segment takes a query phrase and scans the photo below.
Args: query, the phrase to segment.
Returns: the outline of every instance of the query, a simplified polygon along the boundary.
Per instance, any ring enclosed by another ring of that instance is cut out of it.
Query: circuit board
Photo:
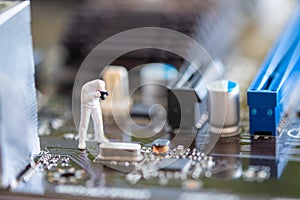
[[[26,160],[27,166],[13,166],[23,169],[16,181],[10,184],[10,188],[1,188],[0,199],[134,199],[138,200],[159,199],[177,199],[181,200],[212,199],[232,200],[245,199],[276,199],[299,198],[298,181],[300,174],[300,125],[299,89],[295,88],[293,103],[294,107],[288,111],[279,125],[279,134],[275,136],[269,135],[251,135],[249,128],[249,117],[246,99],[246,91],[254,77],[258,63],[247,62],[247,57],[239,62],[239,55],[230,55],[236,63],[224,63],[226,67],[223,79],[236,81],[240,86],[240,117],[238,134],[230,137],[222,137],[218,134],[209,132],[208,112],[202,113],[197,127],[189,129],[173,130],[166,126],[162,129],[156,130],[155,123],[161,121],[159,114],[148,118],[149,110],[139,107],[141,96],[138,90],[133,99],[133,108],[139,109],[141,115],[133,115],[127,120],[136,124],[129,129],[135,134],[128,135],[120,129],[113,118],[104,116],[104,128],[105,136],[113,142],[137,143],[141,145],[140,153],[143,159],[134,161],[113,159],[99,160],[99,144],[94,141],[94,132],[91,122],[87,137],[87,147],[84,151],[78,149],[79,136],[74,121],[70,100],[72,95],[61,96],[52,98],[38,110],[38,131],[41,147],[39,154],[19,157],[11,156],[15,159]],[[170,141],[167,152],[157,153],[151,145],[157,139]],[[130,83],[139,81],[134,77],[138,72],[129,75]],[[148,137],[134,137],[139,135],[152,135]],[[134,62],[130,59],[125,59],[129,64]],[[217,49],[212,44],[213,52]],[[30,138],[23,138],[30,142]],[[13,144],[17,143],[15,139]]]
[[[299,197],[300,193],[297,189],[297,182],[300,175],[299,166],[300,154],[299,147],[300,141],[298,128],[300,120],[299,113],[295,113],[286,121],[280,136],[253,136],[249,134],[248,120],[245,116],[240,123],[240,134],[236,136],[223,138],[210,134],[201,134],[207,130],[208,123],[204,123],[200,130],[177,133],[162,131],[153,137],[145,139],[134,138],[125,134],[111,121],[105,121],[105,133],[112,141],[119,141],[136,142],[142,145],[141,152],[143,156],[143,160],[139,162],[117,161],[100,161],[96,159],[99,149],[98,144],[93,141],[93,135],[92,130],[88,135],[87,149],[83,151],[77,150],[78,140],[77,132],[73,124],[71,114],[67,112],[64,105],[55,103],[59,105],[40,113],[40,135],[42,152],[32,160],[32,166],[19,177],[20,185],[16,191],[24,193],[38,193],[51,196],[62,195],[67,198],[83,197],[129,199],[205,199],[209,198],[218,199],[251,199],[255,198],[268,199],[275,197]],[[153,153],[148,144],[156,138],[163,138],[171,140],[170,149],[166,154],[160,155]],[[191,145],[186,147],[177,142],[191,141]],[[147,123],[149,119],[136,119],[141,124]],[[207,145],[211,146],[214,142],[213,148],[209,149]]]

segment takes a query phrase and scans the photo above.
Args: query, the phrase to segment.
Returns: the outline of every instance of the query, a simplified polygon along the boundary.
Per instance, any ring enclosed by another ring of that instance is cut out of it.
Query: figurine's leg
[[[78,148],[81,149],[85,149],[86,147],[86,143],[87,131],[90,118],[91,110],[91,109],[86,106],[82,105],[81,106],[81,115],[79,129],[79,143]]]
[[[101,111],[100,104],[99,106],[95,106],[92,110],[92,116],[94,124],[95,137],[95,141],[97,141],[99,143],[107,143],[110,141],[105,137],[104,133],[103,126],[102,112]]]

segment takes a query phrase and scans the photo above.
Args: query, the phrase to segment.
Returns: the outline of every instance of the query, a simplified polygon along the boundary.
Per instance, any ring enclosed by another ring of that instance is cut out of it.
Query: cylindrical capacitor
[[[208,84],[208,89],[209,93],[208,98],[208,109],[210,117],[210,132],[217,133],[221,134],[221,137],[227,137],[239,134],[240,103],[239,105],[239,85],[234,82],[226,80],[218,80]]]
[[[121,66],[108,66],[105,70],[103,74],[103,78],[105,82],[106,86],[106,88],[109,94],[106,99],[105,101],[101,101],[101,106],[103,115],[106,116],[111,116],[118,117],[122,116],[126,117],[129,112],[129,108],[131,105],[131,101],[129,95],[129,85],[127,69],[125,67]]]

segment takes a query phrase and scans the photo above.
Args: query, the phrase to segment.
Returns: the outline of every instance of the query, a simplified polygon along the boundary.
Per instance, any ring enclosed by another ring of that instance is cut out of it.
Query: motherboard
[[[49,195],[63,195],[80,196],[84,198],[97,197],[101,198],[134,199],[204,199],[208,198],[219,199],[223,198],[228,199],[268,199],[274,197],[300,197],[297,188],[297,181],[299,174],[299,136],[298,128],[300,120],[299,113],[295,112],[285,125],[280,136],[253,136],[249,134],[248,118],[241,120],[240,135],[224,138],[219,136],[202,134],[207,128],[207,122],[203,122],[203,128],[197,131],[175,133],[163,131],[150,138],[140,140],[122,133],[115,125],[108,121],[105,125],[105,132],[109,138],[113,138],[117,141],[126,141],[142,144],[141,153],[143,157],[142,161],[97,160],[99,145],[93,141],[93,133],[88,134],[89,141],[86,151],[77,150],[78,138],[76,130],[70,121],[66,121],[67,113],[56,118],[41,118],[43,124],[48,127],[44,129],[44,136],[40,136],[42,152],[35,157],[29,169],[20,176],[19,180],[24,185],[17,190],[27,193],[29,187],[34,193],[39,192]],[[163,154],[157,154],[149,144],[157,138],[170,139],[169,151]],[[191,145],[187,148],[176,141],[182,141],[185,145],[187,141],[191,141]],[[147,123],[147,119],[139,119],[140,123]],[[47,129],[51,129],[51,134],[47,136]]]
[[[201,5],[196,2],[186,5],[179,1],[173,4],[159,2],[152,7],[142,6],[130,0],[126,3],[104,1],[96,5],[91,1],[76,14],[63,42],[69,54],[65,66],[78,70],[76,81],[67,81],[73,75],[63,77],[63,89],[43,103],[45,95],[37,91],[37,103],[35,98],[33,54],[21,63],[15,57],[23,55],[14,39],[0,39],[8,47],[17,48],[11,52],[21,52],[8,61],[23,70],[25,61],[29,63],[25,74],[8,67],[2,70],[12,80],[1,79],[4,86],[0,91],[0,143],[0,199],[126,199],[139,200],[162,199],[194,200],[199,199],[233,200],[246,199],[291,199],[300,198],[298,183],[300,175],[300,112],[299,63],[300,47],[298,30],[300,19],[300,8],[275,42],[264,62],[253,61],[231,46],[250,18],[257,2],[250,0],[242,3],[232,0],[235,6],[214,1]],[[101,97],[104,131],[109,143],[96,141],[96,129],[91,122],[87,129],[86,147],[80,148],[79,119],[79,99],[82,84],[92,77],[105,79],[108,98]],[[19,24],[14,34],[24,36],[28,52],[32,51],[29,1],[4,3],[0,15],[0,34],[8,36],[22,18],[24,27]],[[234,122],[235,134],[227,134],[212,127],[214,119],[223,118],[224,123]],[[167,84],[163,82],[152,85],[153,77],[163,74],[164,82],[172,72],[181,74]],[[92,58],[93,62],[82,61],[93,45],[103,41],[105,49],[98,48],[98,55],[92,53],[86,58]],[[209,81],[226,79],[226,91],[216,87],[208,87]],[[114,52],[118,55],[102,73],[99,77],[99,65],[109,61]],[[198,39],[204,47],[205,54],[189,43],[190,38]],[[11,93],[6,91],[16,77],[24,77],[24,83],[14,85]],[[85,34],[95,27],[92,22],[98,22],[102,25],[92,38]],[[80,62],[95,67],[85,71],[79,70],[74,66]],[[0,55],[1,61],[12,57],[6,56],[5,51]],[[115,15],[104,11],[112,8],[118,11]],[[109,98],[120,99],[113,104],[107,103]],[[223,96],[213,103],[209,102],[218,97],[221,91]],[[189,16],[183,21],[173,16]],[[113,88],[109,85],[117,82],[121,84]],[[7,15],[6,10],[12,9],[13,13]],[[122,26],[126,21],[131,29]],[[115,35],[125,36],[119,41]],[[105,27],[106,21],[114,22]],[[87,77],[80,80],[80,73]],[[20,85],[28,86],[20,91]],[[30,104],[20,107],[24,102]],[[149,26],[143,29],[141,24]],[[239,92],[231,95],[238,88]],[[163,84],[165,91],[160,90]],[[72,95],[69,87],[73,87]],[[161,27],[156,29],[150,26]]]

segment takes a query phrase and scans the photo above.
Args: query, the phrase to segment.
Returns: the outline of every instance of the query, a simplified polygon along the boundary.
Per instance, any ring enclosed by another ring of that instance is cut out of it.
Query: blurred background
[[[47,1],[43,0],[32,0],[31,4],[32,16],[32,31],[33,37],[37,87],[39,91],[39,109],[49,104],[54,99],[60,99],[67,106],[71,106],[71,94],[74,81],[78,68],[84,59],[92,49],[104,40],[122,31],[142,27],[160,27],[167,28],[181,32],[193,38],[205,47],[213,59],[220,59],[225,67],[224,78],[232,80],[240,84],[241,90],[241,101],[246,110],[245,94],[248,87],[271,45],[279,35],[294,10],[297,0],[288,1],[282,0],[252,0],[240,1],[230,0],[225,2],[220,0],[203,0],[199,1],[193,0],[184,1],[178,0],[126,0],[122,1],[114,0],[66,0],[62,1],[58,0]],[[185,65],[185,61],[176,54],[155,49],[143,49],[128,53],[115,60],[112,64],[124,66],[129,70],[136,66],[154,62],[161,62],[169,64],[178,69]],[[139,71],[129,77],[129,84],[130,90],[140,83]],[[175,48],[180,48],[175,43]]]

